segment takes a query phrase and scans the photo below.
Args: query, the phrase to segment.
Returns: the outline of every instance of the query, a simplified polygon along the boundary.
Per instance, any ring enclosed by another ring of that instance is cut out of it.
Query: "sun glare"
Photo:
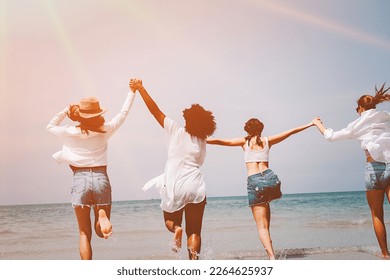
[[[74,71],[75,75],[79,80],[85,95],[92,95],[95,91],[94,84],[91,79],[90,75],[86,72],[85,66],[82,60],[78,54],[77,50],[72,43],[70,36],[69,36],[65,27],[62,23],[60,18],[57,13],[55,8],[50,0],[40,0],[41,3],[48,15],[52,24],[52,27],[62,47],[66,53],[68,57],[70,63]]]
[[[7,57],[6,53],[7,51],[7,39],[6,16],[6,5],[5,1],[0,1],[0,106],[1,110],[0,111],[4,112],[4,107],[6,103],[5,96],[7,81],[6,75]]]
[[[317,15],[311,14],[306,13],[297,9],[274,3],[271,1],[264,1],[252,0],[252,2],[257,3],[257,5],[265,8],[274,12],[299,21],[305,22],[329,31],[335,32],[358,41],[378,47],[386,50],[390,50],[390,42],[384,39],[376,37],[376,36],[362,32],[362,31],[354,29],[343,24]]]

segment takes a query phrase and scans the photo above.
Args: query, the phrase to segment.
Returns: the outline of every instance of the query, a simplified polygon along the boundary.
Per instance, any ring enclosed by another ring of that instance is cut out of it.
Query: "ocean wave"
[[[381,259],[377,246],[352,246],[350,247],[323,247],[301,248],[289,248],[277,250],[275,251],[276,257],[279,260],[299,259],[318,260],[358,260]],[[260,251],[243,251],[241,252],[234,252],[224,253],[218,256],[214,256],[214,259],[225,259],[248,260],[268,259],[267,253]]]
[[[366,246],[352,246],[350,247],[334,247],[322,248],[324,247],[305,248],[283,249],[278,252],[279,259],[292,259],[296,258],[303,259],[301,258],[318,259],[368,259],[375,258],[377,255],[376,251],[376,247]]]
[[[326,228],[333,227],[337,228],[344,227],[351,227],[358,226],[371,227],[372,223],[371,219],[353,219],[349,220],[325,220],[313,222],[309,222],[308,225],[313,227],[320,228]]]

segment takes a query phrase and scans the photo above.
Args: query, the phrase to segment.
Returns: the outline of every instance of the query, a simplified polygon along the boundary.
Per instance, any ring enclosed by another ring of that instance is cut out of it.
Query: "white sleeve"
[[[135,94],[133,92],[129,92],[120,112],[116,115],[113,119],[106,123],[106,126],[108,129],[107,133],[112,134],[123,124],[128,114],[133,103],[135,98]]]
[[[338,131],[334,131],[333,129],[329,128],[327,128],[324,132],[324,136],[326,140],[331,141],[333,141],[356,138],[354,136],[361,131],[363,122],[362,122],[361,118],[359,118],[354,121],[348,124],[348,126]]]
[[[66,128],[58,125],[66,118],[69,111],[69,107],[67,107],[61,111],[54,116],[48,124],[46,128],[46,131],[54,135],[59,136],[65,132]]]
[[[169,118],[167,117],[165,117],[164,122],[164,129],[167,135],[171,135],[173,134],[180,129],[180,126],[175,122]]]

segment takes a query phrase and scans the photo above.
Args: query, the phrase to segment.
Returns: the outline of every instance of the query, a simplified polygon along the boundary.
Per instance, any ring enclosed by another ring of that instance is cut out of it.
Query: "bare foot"
[[[199,260],[199,258],[200,254],[194,250],[192,249],[194,248],[188,247],[189,259],[192,260]]]
[[[381,252],[380,257],[384,259],[390,259],[390,257],[388,249],[386,248],[385,250],[381,250]]]
[[[271,260],[276,260],[276,258],[274,253],[272,250],[271,252],[266,249],[265,249],[268,255],[270,261]],[[272,241],[271,242],[272,244]]]
[[[100,228],[101,233],[102,233],[104,238],[106,239],[112,235],[112,225],[106,214],[106,212],[102,209],[100,209],[99,212],[99,216],[98,221]]]
[[[177,252],[179,252],[181,248],[182,236],[182,228],[178,226],[175,230],[173,242],[172,251]]]

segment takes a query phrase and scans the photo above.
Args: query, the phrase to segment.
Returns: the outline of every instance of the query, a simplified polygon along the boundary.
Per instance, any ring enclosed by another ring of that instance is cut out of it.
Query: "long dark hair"
[[[261,146],[261,139],[260,141],[261,134],[264,128],[264,124],[262,122],[255,118],[251,118],[253,119],[250,119],[245,123],[244,130],[249,134],[244,138],[248,141],[254,137],[256,137],[256,141],[257,145]]]
[[[357,102],[359,106],[366,110],[373,109],[375,109],[377,104],[387,101],[390,101],[390,96],[387,92],[390,88],[385,89],[385,82],[378,91],[376,85],[375,88],[375,96],[368,95],[364,95],[359,98]]]
[[[82,132],[82,133],[89,134],[89,131],[92,131],[100,133],[107,133],[102,128],[105,122],[105,120],[103,116],[98,116],[90,118],[82,118],[79,114],[79,106],[77,105],[70,105],[68,116],[71,120],[79,122],[78,128],[79,126]]]

